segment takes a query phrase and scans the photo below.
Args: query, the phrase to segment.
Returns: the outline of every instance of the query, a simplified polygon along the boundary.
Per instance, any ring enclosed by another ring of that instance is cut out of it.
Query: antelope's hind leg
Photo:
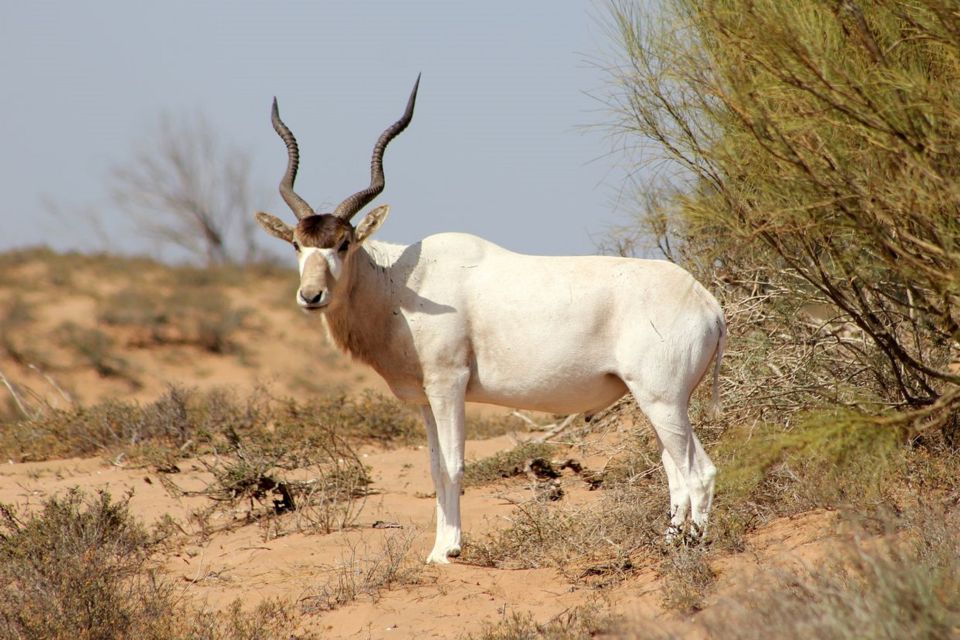
[[[686,400],[667,401],[651,398],[638,389],[630,388],[642,410],[650,421],[662,446],[662,460],[670,483],[671,507],[671,524],[667,532],[668,537],[681,532],[689,508],[695,535],[701,536],[705,533],[713,498],[716,469],[693,431],[688,415],[688,404]]]

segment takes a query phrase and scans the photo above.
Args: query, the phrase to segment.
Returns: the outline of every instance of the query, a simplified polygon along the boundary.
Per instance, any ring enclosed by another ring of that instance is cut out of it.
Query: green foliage
[[[798,350],[813,336],[824,353],[806,359],[804,383],[783,393],[823,393],[828,401],[860,402],[872,396],[901,407],[921,408],[946,395],[955,400],[960,379],[949,365],[960,353],[960,191],[957,187],[960,170],[960,19],[951,0],[852,2],[780,2],[776,0],[670,0],[654,17],[629,0],[613,1],[613,25],[625,53],[623,65],[615,71],[616,93],[612,99],[629,146],[642,137],[647,159],[668,160],[674,169],[661,171],[660,192],[647,201],[646,224],[664,251],[706,277],[719,276],[726,300],[787,301],[793,304],[765,307],[770,321],[788,338],[779,342]],[[768,386],[782,376],[766,371]],[[837,385],[846,386],[849,395],[837,394]]]
[[[742,501],[763,501],[785,513],[815,507],[836,507],[851,499],[864,503],[882,499],[892,486],[892,481],[905,470],[908,451],[903,431],[879,424],[872,417],[850,411],[834,411],[808,414],[787,430],[773,425],[764,425],[752,430],[733,429],[719,442],[714,454],[720,470],[717,480],[718,500],[735,504]],[[763,493],[768,493],[767,500],[761,500]]]

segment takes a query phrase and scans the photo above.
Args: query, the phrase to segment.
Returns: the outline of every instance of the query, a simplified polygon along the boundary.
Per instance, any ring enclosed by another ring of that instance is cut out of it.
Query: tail
[[[722,315],[718,321],[719,332],[715,357],[712,388],[712,397],[708,413],[711,419],[715,419],[719,417],[720,413],[719,379],[719,374],[722,360],[725,348],[727,334],[725,322]]]

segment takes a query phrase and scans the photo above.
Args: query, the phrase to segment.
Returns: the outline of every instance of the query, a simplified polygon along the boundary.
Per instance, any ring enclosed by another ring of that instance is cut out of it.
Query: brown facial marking
[[[336,248],[345,240],[353,240],[354,230],[350,223],[330,214],[309,215],[300,220],[295,230],[295,237],[300,244],[305,247],[330,248]]]

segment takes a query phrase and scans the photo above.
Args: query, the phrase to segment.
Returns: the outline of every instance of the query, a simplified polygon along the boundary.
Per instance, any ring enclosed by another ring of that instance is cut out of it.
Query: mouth
[[[299,305],[301,309],[305,312],[312,312],[321,310],[327,307],[329,303],[318,303],[314,304],[306,303],[300,303]]]

